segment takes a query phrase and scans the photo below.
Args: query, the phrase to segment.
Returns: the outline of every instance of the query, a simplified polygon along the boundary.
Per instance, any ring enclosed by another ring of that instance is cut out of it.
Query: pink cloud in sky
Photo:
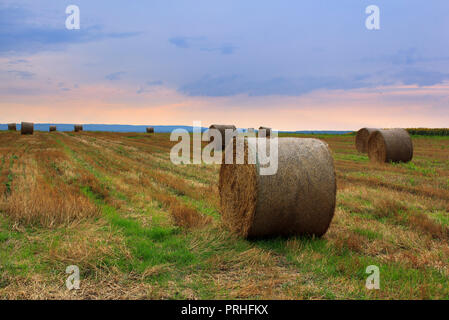
[[[85,85],[54,93],[43,83],[35,87],[30,86],[24,89],[32,90],[33,94],[4,93],[9,84],[0,85],[2,99],[0,106],[0,123],[27,121],[63,123],[138,124],[171,125],[192,125],[192,121],[201,121],[204,127],[214,123],[232,123],[239,127],[255,127],[266,125],[281,130],[353,130],[365,126],[394,127],[449,127],[449,83],[426,87],[408,86],[395,86],[366,89],[316,91],[299,97],[285,96],[253,96],[241,95],[225,97],[193,97],[182,94],[172,88],[160,86],[142,94],[136,94],[136,88],[129,86],[97,85]]]

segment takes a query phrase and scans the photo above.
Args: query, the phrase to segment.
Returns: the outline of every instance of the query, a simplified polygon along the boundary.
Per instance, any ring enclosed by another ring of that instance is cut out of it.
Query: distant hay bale
[[[256,136],[255,129],[253,128],[248,128],[246,134],[248,137],[254,137]]]
[[[154,133],[154,128],[152,127],[147,127],[146,130],[147,133]]]
[[[272,129],[268,127],[264,127],[262,126],[258,128],[260,129],[259,130],[258,137],[267,137],[267,138],[271,136],[272,130]]]
[[[371,133],[368,142],[368,155],[371,160],[377,162],[409,162],[413,156],[413,144],[409,134],[405,129],[398,129],[378,130]]]
[[[215,148],[218,149],[224,150],[226,146],[226,140],[225,131],[231,129],[235,134],[237,131],[236,127],[233,125],[220,125],[214,124],[209,127],[209,130],[213,129],[218,130],[220,134],[222,139],[221,144],[221,146],[217,145],[216,144]],[[214,141],[214,137],[209,134],[210,140],[213,141]]]
[[[278,138],[278,171],[273,175],[261,175],[259,162],[252,164],[248,163],[248,153],[250,148],[259,160],[260,156],[246,140],[245,145],[245,164],[222,164],[219,177],[219,190],[222,221],[230,230],[246,238],[272,236],[309,235],[322,236],[327,230],[333,217],[336,203],[336,179],[333,160],[327,144],[317,139],[285,138]],[[228,145],[226,149],[233,148],[236,156],[235,143]]]
[[[55,125],[51,125],[49,128],[50,133],[51,132],[56,131],[56,126]]]
[[[357,150],[362,153],[367,153],[368,151],[368,139],[370,134],[375,131],[380,129],[374,128],[363,128],[359,130],[358,129],[356,136],[355,142]]]
[[[83,131],[83,126],[81,125],[74,125],[74,131],[77,132]]]
[[[15,131],[17,130],[16,125],[16,123],[9,123],[8,126],[8,130],[11,131]]]
[[[33,134],[34,132],[34,123],[26,122],[22,122],[21,125],[21,134]]]

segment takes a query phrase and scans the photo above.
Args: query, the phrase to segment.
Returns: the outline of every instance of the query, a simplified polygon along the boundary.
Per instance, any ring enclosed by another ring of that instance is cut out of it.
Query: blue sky
[[[14,116],[32,114],[40,120],[66,121],[67,111],[79,110],[79,121],[142,123],[146,117],[159,119],[162,124],[190,124],[194,120],[201,120],[206,124],[218,118],[246,126],[254,126],[264,123],[284,129],[355,129],[358,125],[449,126],[448,110],[449,52],[449,2],[441,0],[423,1],[406,0],[272,1],[167,1],[73,1],[2,1],[0,6],[0,94],[2,98],[0,122],[15,121]],[[79,5],[81,16],[81,30],[65,29],[65,8],[72,4]],[[380,30],[365,29],[365,8],[372,3],[380,7]],[[341,106],[351,107],[352,113],[360,115],[351,122],[342,121],[337,115],[347,109]],[[387,115],[385,119],[370,116],[363,110],[375,106]],[[309,121],[296,123],[290,118],[307,113]],[[325,114],[335,114],[333,121],[319,121]],[[124,117],[127,112],[136,115]]]

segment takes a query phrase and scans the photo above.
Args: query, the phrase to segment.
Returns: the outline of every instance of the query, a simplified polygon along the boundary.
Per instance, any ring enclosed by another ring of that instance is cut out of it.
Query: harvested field
[[[322,238],[292,237],[245,240],[228,231],[221,223],[218,189],[219,165],[173,165],[168,152],[175,142],[169,141],[169,134],[93,132],[35,132],[31,135],[2,131],[0,135],[0,299],[7,299],[221,299],[449,299],[449,137],[413,137],[414,154],[412,162],[393,164],[374,163],[354,148],[354,135],[287,135],[295,137],[312,137],[321,139],[328,143],[333,155],[337,180],[337,203],[334,217],[328,230]],[[68,276],[65,272],[68,265],[78,265],[81,275],[80,290],[67,290],[65,283]],[[368,265],[380,267],[381,290],[368,290],[365,286]]]

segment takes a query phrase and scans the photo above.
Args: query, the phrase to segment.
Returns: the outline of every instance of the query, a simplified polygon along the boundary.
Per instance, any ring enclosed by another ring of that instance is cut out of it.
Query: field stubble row
[[[366,157],[355,152],[351,136],[329,136],[324,138],[333,151],[338,179],[337,211],[328,233],[321,239],[294,238],[247,241],[238,238],[222,228],[218,211],[218,165],[176,166],[170,162],[168,152],[173,144],[165,134],[154,135],[113,133],[36,133],[32,136],[23,136],[13,133],[0,133],[0,248],[0,297],[51,298],[368,298],[448,298],[449,231],[449,139],[415,138],[415,159],[412,164],[382,165],[369,163]],[[79,265],[82,272],[82,290],[70,293],[64,288],[65,267],[70,264]],[[365,267],[372,263],[381,268],[382,289],[371,291],[365,289]]]

